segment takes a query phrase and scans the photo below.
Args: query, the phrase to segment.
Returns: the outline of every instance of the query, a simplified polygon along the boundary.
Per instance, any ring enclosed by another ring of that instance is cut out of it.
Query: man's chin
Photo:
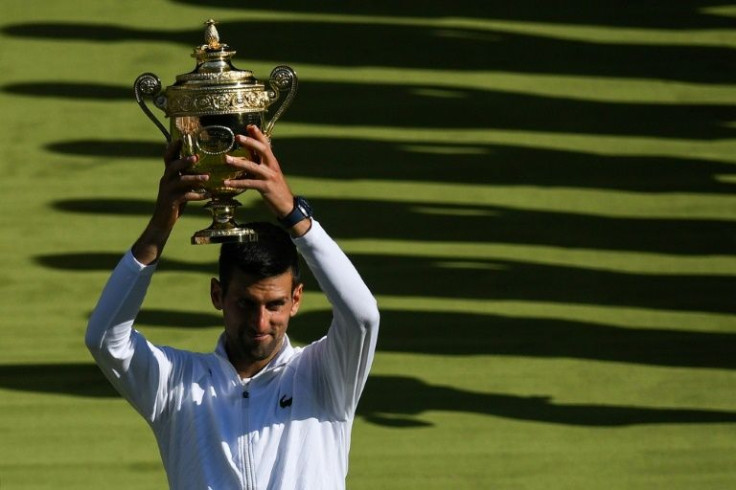
[[[247,350],[250,358],[254,361],[261,361],[266,360],[272,357],[278,347],[279,342],[277,340],[273,340],[265,344],[259,345],[253,345],[251,344]]]

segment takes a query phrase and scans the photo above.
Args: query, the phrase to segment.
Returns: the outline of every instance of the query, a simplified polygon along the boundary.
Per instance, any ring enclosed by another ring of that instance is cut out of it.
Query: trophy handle
[[[270,76],[269,83],[275,94],[276,102],[274,103],[275,111],[266,126],[264,133],[269,138],[273,130],[274,125],[284,112],[291,104],[296,94],[298,82],[296,72],[291,68],[281,64],[273,69]],[[280,93],[285,91],[285,97],[281,98]],[[277,100],[281,99],[280,103]]]
[[[136,100],[138,104],[151,121],[156,125],[166,138],[167,142],[171,142],[171,136],[166,128],[156,117],[147,106],[143,97],[146,96],[154,98],[155,96],[154,104],[161,109],[165,108],[166,100],[165,95],[159,95],[162,88],[162,84],[160,80],[155,74],[149,73],[144,73],[137,78],[134,84],[134,89]]]

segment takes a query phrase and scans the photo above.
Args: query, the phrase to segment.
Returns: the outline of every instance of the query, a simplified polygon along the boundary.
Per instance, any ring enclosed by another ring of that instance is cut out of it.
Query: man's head
[[[214,307],[223,311],[226,339],[226,347],[231,361],[241,373],[256,368],[254,374],[264,366],[278,353],[288,326],[289,319],[296,314],[300,304],[303,287],[300,281],[299,258],[295,247],[288,234],[278,226],[268,223],[259,222],[247,224],[258,234],[258,240],[253,242],[223,244],[220,251],[219,268],[219,279],[211,279],[211,296]]]
[[[238,243],[226,243],[221,246],[219,261],[219,281],[226,292],[233,274],[237,270],[259,278],[273,277],[290,271],[293,278],[293,288],[300,284],[300,267],[298,255],[296,248],[287,232],[272,223],[264,222],[256,222],[245,225],[257,233],[258,237],[257,241]]]

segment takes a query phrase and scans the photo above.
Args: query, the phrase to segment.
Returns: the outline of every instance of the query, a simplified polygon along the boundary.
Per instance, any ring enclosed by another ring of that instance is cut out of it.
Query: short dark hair
[[[261,279],[280,275],[290,270],[292,274],[292,290],[300,283],[301,275],[298,252],[288,233],[280,227],[272,223],[266,222],[252,222],[243,226],[253,230],[257,235],[257,240],[238,243],[223,243],[220,250],[219,263],[219,280],[224,291],[226,291],[236,267],[243,272]]]

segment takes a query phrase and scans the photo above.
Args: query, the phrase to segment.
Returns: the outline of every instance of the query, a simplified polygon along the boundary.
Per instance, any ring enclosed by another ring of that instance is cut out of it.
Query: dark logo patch
[[[293,401],[293,397],[288,397],[287,399],[287,395],[283,395],[279,401],[279,404],[282,409],[286,408],[291,406]]]

